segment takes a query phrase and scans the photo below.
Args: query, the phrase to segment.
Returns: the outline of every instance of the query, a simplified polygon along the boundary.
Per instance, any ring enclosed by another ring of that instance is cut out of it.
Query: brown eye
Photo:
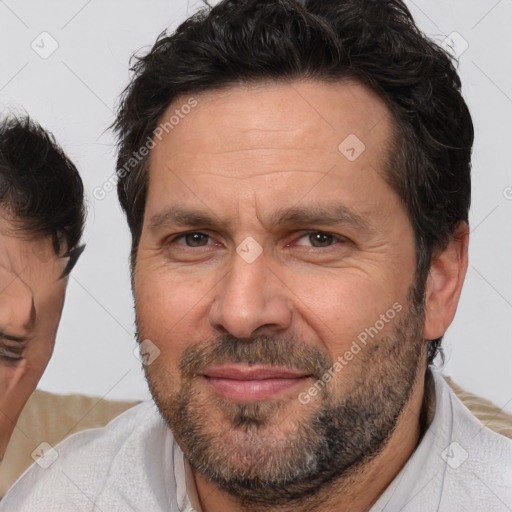
[[[186,235],[183,235],[187,245],[191,247],[197,247],[207,245],[208,241],[208,236],[202,233],[190,233]]]
[[[311,244],[315,247],[326,247],[331,245],[334,239],[333,235],[322,233],[315,233],[309,235],[309,240],[310,238]]]
[[[305,234],[297,240],[297,245],[307,246],[317,248],[327,248],[331,246],[336,242],[343,242],[344,239],[342,237],[327,233],[316,231],[318,232],[312,232]]]
[[[190,247],[202,247],[208,245],[210,237],[204,233],[196,232],[190,232],[178,236],[171,240],[171,243],[175,243],[179,245]]]

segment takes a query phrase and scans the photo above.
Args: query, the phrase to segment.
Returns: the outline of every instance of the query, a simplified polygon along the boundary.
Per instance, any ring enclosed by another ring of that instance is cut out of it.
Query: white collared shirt
[[[49,452],[23,474],[0,503],[0,512],[71,512],[80,511],[115,512],[119,511],[162,512],[201,512],[190,466],[152,401],[148,401],[136,406],[117,417],[105,427],[76,433],[57,445],[54,453]],[[512,510],[512,441],[485,428],[458,399],[440,374],[434,371],[436,403],[434,418],[419,445],[400,472],[368,512],[504,512]]]
[[[373,506],[370,512],[466,512],[503,512],[512,511],[512,440],[495,433],[486,427],[465,407],[442,377],[437,371],[432,371],[435,387],[435,416],[417,448],[399,473]]]

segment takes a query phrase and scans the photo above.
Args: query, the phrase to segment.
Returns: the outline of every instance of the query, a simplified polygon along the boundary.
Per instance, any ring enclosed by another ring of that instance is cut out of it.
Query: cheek
[[[299,330],[310,329],[314,340],[316,339],[322,348],[327,351],[333,360],[347,352],[356,340],[363,344],[371,344],[373,340],[391,331],[395,319],[400,311],[405,310],[407,302],[408,283],[400,283],[391,279],[383,280],[362,271],[346,271],[315,279],[310,276],[299,279],[295,278],[293,290],[294,295],[301,299],[294,302],[304,324],[302,329],[299,325]]]
[[[141,339],[150,339],[159,349],[165,360],[177,364],[182,351],[189,344],[197,341],[198,324],[205,319],[204,302],[208,289],[201,280],[195,279],[184,281],[173,273],[158,271],[145,272],[143,268],[139,268],[134,285],[134,291],[138,328]]]

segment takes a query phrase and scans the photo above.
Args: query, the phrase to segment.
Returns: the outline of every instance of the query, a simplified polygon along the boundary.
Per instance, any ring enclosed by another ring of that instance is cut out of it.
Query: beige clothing
[[[490,401],[466,392],[448,377],[446,380],[457,396],[472,413],[488,428],[507,437],[512,438],[512,416],[503,412],[494,404]]]
[[[8,446],[3,460],[0,464],[0,498],[17,479],[34,461],[31,455],[43,441],[54,446],[71,434],[87,429],[106,425],[112,419],[139,402],[135,401],[115,401],[78,394],[62,395],[36,390],[30,397],[21,414]]]

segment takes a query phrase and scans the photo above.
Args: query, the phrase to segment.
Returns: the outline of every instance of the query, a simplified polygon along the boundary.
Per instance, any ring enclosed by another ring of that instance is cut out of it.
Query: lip
[[[203,376],[208,386],[217,393],[229,399],[240,401],[261,401],[269,399],[292,389],[308,380],[311,376],[289,368],[239,364],[228,364],[209,368],[203,372]]]

